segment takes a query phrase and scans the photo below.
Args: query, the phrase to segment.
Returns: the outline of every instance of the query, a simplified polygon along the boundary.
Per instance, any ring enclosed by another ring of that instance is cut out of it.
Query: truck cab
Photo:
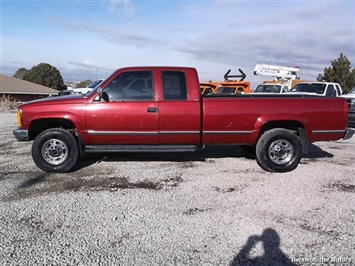
[[[323,96],[334,97],[338,97],[342,95],[342,90],[341,86],[337,83],[329,82],[301,82],[297,84],[289,91],[292,93],[309,94],[313,94]]]
[[[252,92],[255,93],[284,93],[288,91],[288,86],[282,84],[276,83],[265,83],[258,85],[256,89]]]

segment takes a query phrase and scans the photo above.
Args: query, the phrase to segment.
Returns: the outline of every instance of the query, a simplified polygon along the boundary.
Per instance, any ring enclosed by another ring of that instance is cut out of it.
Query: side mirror
[[[102,91],[103,91],[101,87],[100,86],[97,90],[97,93],[99,97],[99,100],[101,100],[102,96]]]

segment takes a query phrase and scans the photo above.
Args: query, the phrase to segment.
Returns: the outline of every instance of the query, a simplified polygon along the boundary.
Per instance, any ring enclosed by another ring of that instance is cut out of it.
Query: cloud
[[[353,23],[355,14],[351,12],[353,6],[349,3],[340,7],[338,3],[328,3],[324,4],[314,3],[308,4],[303,2],[299,5],[289,3],[285,9],[280,2],[280,9],[255,8],[254,14],[242,14],[246,10],[244,5],[231,4],[221,13],[221,6],[214,5],[213,25],[208,20],[205,27],[201,28],[201,24],[196,24],[196,33],[188,36],[184,42],[177,42],[175,49],[191,57],[209,64],[213,62],[221,62],[226,65],[244,68],[251,72],[255,64],[297,65],[301,67],[300,74],[309,79],[315,79],[318,74],[322,72],[325,67],[330,65],[330,61],[338,57],[341,52],[352,57],[354,63],[354,44],[354,33]],[[197,19],[202,20],[202,16],[196,12]],[[207,7],[204,14],[211,10]],[[329,17],[329,10],[333,11]]]
[[[130,0],[110,0],[109,3],[108,10],[109,8],[110,13],[116,13],[118,9],[119,10],[122,11],[123,9],[123,14],[126,16],[131,16],[135,14],[134,8]]]
[[[163,48],[165,45],[167,43],[158,38],[152,37],[150,36],[156,36],[131,26],[127,25],[114,27],[102,24],[101,25],[88,22],[76,21],[66,21],[53,17],[47,18],[52,22],[60,25],[68,30],[75,31],[81,31],[83,30],[94,34],[99,37],[102,37],[106,40],[110,42],[122,45],[129,45],[141,48],[146,47],[159,46]]]
[[[299,65],[301,78],[313,79],[326,67],[343,52],[354,65],[355,59],[355,43],[354,6],[351,2],[259,1],[159,1],[153,2],[114,0],[97,2],[76,0],[76,6],[67,3],[64,14],[53,9],[44,13],[46,29],[54,38],[48,38],[42,29],[32,28],[31,36],[25,33],[10,39],[4,35],[4,58],[8,58],[6,62],[16,61],[29,63],[32,59],[34,65],[45,60],[59,67],[64,78],[88,79],[87,75],[96,75],[96,68],[106,74],[110,70],[129,65],[183,65],[196,67],[204,80],[213,79],[220,79],[230,67],[234,73],[240,68],[247,73],[247,79],[253,82],[259,82],[264,78],[251,75],[256,64]],[[74,13],[68,7],[75,9]]]

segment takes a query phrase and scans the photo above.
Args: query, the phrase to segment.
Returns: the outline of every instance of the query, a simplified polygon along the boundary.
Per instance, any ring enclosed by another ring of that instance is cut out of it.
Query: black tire
[[[32,157],[36,165],[41,169],[46,172],[50,172],[61,173],[68,172],[76,163],[78,159],[79,155],[78,145],[76,140],[72,134],[68,131],[64,129],[60,128],[52,128],[44,131],[37,136],[34,141],[32,147]]]
[[[256,148],[256,155],[258,164],[265,170],[272,172],[288,172],[294,170],[298,165],[302,157],[302,145],[300,139],[294,132],[285,129],[277,128],[265,132],[260,138],[257,143]]]

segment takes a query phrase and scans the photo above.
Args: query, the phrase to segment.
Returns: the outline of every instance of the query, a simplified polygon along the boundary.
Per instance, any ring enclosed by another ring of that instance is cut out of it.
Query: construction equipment
[[[292,67],[279,66],[273,65],[257,64],[254,69],[254,75],[263,75],[272,76],[278,80],[281,79],[292,79],[294,80],[298,78],[297,76],[297,72],[299,72],[299,68],[298,66]]]
[[[206,82],[200,82],[201,94],[205,95],[208,94],[214,93],[225,94],[238,94],[251,93],[250,86],[250,82],[243,80],[246,78],[246,74],[240,69],[238,69],[240,73],[240,75],[230,75],[231,69],[229,69],[224,75],[224,81],[216,82],[212,81]],[[240,80],[232,79],[233,78],[240,78]]]
[[[288,91],[294,86],[301,81],[297,74],[299,71],[299,67],[297,66],[292,67],[286,66],[269,65],[263,64],[257,64],[254,69],[254,75],[258,75],[269,76],[273,77],[273,80],[265,81],[264,80],[263,84],[280,84],[287,87],[287,91]]]

